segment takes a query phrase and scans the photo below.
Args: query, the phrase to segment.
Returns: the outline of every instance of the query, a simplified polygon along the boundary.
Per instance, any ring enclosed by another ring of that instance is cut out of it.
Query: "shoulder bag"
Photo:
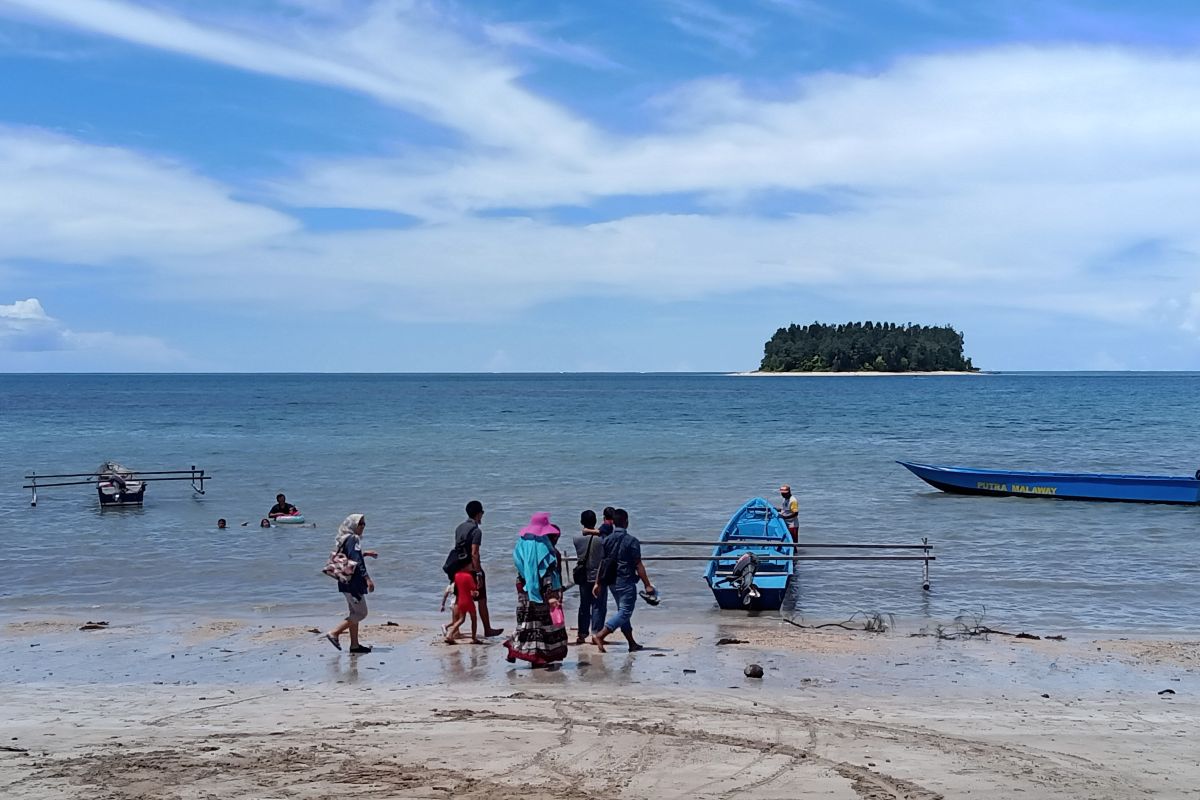
[[[588,583],[588,566],[590,559],[590,551],[595,539],[599,537],[595,534],[588,535],[588,544],[582,557],[579,558],[572,572],[572,579],[575,585],[583,586]]]
[[[344,551],[345,542],[342,546],[332,551],[322,573],[336,580],[340,583],[348,583],[354,574],[359,563],[349,558]]]

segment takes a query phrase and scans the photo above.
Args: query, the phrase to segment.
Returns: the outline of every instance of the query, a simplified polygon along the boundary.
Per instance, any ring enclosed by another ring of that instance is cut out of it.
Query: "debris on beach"
[[[748,644],[747,640],[738,639],[736,638],[727,637],[719,639],[716,643],[716,646],[743,644]]]
[[[859,610],[844,622],[832,622],[813,625],[807,625],[785,617],[783,621],[797,628],[816,630],[835,627],[853,631],[860,631],[872,633],[884,633],[895,627],[895,619],[893,614],[885,614],[878,611],[865,611]],[[861,624],[854,624],[855,620],[861,618]]]
[[[97,630],[106,629],[110,624],[106,621],[99,621],[95,622],[91,621],[87,621],[84,625],[80,626],[79,630],[83,631],[90,630]]]
[[[745,677],[760,679],[764,676],[763,666],[753,663],[746,666],[744,670]]]
[[[953,640],[978,637],[986,640],[990,635],[1005,636],[1013,639],[1067,641],[1064,635],[1052,635],[1042,636],[1022,631],[1017,633],[996,629],[983,624],[983,620],[986,614],[986,607],[981,607],[978,611],[969,614],[963,613],[956,616],[950,625],[936,624],[931,632],[926,628],[922,628],[919,632],[909,635],[913,637],[922,637],[931,636],[940,640]]]

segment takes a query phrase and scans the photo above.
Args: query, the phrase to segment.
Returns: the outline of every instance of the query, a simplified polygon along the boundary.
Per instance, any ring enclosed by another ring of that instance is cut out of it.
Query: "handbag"
[[[593,544],[593,540],[598,537],[590,534],[588,544],[583,557],[578,560],[572,571],[572,580],[575,585],[583,586],[588,583],[587,577],[588,565],[590,558],[590,551]]]
[[[472,560],[470,553],[455,547],[450,550],[442,568],[449,580],[453,582],[455,574],[462,570],[463,567],[470,564]]]
[[[322,573],[336,580],[340,583],[348,583],[358,567],[358,563],[347,556],[343,550],[344,545],[332,551]]]

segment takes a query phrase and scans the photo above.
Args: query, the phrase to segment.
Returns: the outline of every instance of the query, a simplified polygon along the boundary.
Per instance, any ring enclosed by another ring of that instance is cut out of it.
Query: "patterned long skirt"
[[[517,623],[514,635],[505,642],[510,660],[519,659],[529,662],[535,666],[543,666],[565,659],[568,653],[566,624],[554,625],[550,615],[551,609],[548,603],[531,603],[525,591],[518,588]]]

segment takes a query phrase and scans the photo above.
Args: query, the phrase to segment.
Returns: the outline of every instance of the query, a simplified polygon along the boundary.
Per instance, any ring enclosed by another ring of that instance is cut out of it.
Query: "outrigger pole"
[[[643,540],[642,545],[715,547],[730,546],[749,546],[796,549],[807,548],[901,550],[922,550],[922,555],[771,555],[759,554],[760,558],[767,561],[923,561],[922,590],[930,591],[930,562],[937,559],[932,553],[933,547],[925,537],[920,544],[820,543],[798,543],[749,538],[710,542],[674,540]],[[670,561],[735,562],[746,551],[741,551],[725,555],[707,556],[642,556],[644,561]],[[787,574],[782,572],[758,571],[758,575]]]

